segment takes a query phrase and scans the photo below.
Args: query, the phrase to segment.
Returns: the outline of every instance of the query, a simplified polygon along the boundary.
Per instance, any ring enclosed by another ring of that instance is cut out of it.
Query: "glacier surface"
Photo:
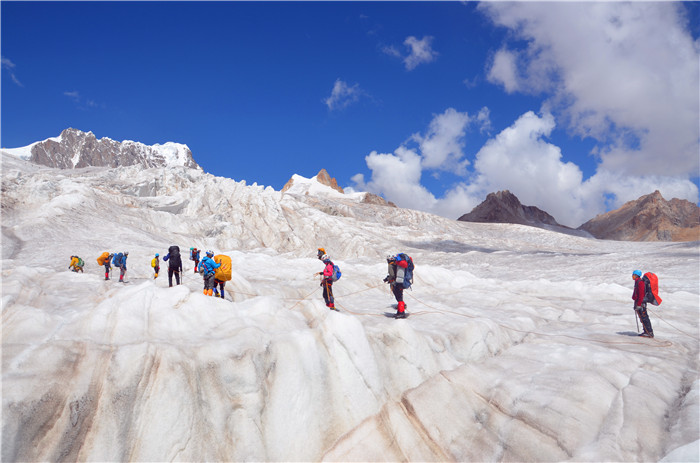
[[[299,177],[286,193],[185,168],[144,169],[135,167],[59,170],[29,164],[16,157],[2,155],[2,461],[644,461],[698,461],[700,408],[698,372],[700,285],[700,243],[640,243],[601,241],[516,225],[463,223],[416,211],[362,203],[362,194],[345,195]],[[223,300],[202,295],[202,279],[186,258],[182,285],[169,288],[164,263],[156,280],[149,263],[154,253],[164,255],[173,243],[185,253],[192,246],[230,255],[234,270]],[[664,304],[649,311],[657,338],[638,339],[631,297],[631,271],[637,268],[659,274]],[[383,281],[386,254],[408,252],[416,263],[414,288],[405,292],[410,318],[394,321],[395,301]],[[323,267],[314,255],[322,245],[344,272],[334,289],[340,313],[326,310],[316,274]],[[127,284],[106,280],[95,259],[104,251],[129,251]],[[69,256],[76,254],[86,260],[85,274],[68,271]]]

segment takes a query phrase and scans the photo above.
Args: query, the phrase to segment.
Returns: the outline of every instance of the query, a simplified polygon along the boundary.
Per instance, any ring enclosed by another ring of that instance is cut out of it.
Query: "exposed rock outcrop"
[[[700,240],[700,209],[697,205],[685,200],[674,198],[667,202],[658,190],[653,193],[626,203],[618,209],[599,215],[580,226],[579,229],[587,231],[597,238],[602,239],[634,241],[695,241]]]
[[[331,177],[323,167],[318,173],[312,180],[316,179],[315,180],[319,183],[327,186],[339,192],[344,194],[344,190],[338,184],[336,179]],[[288,180],[288,181],[283,187],[281,191],[283,193],[290,189],[294,184],[294,176]]]
[[[362,200],[362,203],[372,204],[392,207],[396,208],[397,206],[393,202],[385,200],[384,198],[375,194],[367,192]]]
[[[56,168],[69,169],[94,166],[111,167],[138,165],[148,168],[153,167],[182,166],[190,168],[201,169],[199,165],[195,162],[189,149],[186,145],[175,143],[158,144],[151,146],[132,141],[118,142],[108,138],[102,138],[98,140],[92,132],[84,132],[71,128],[62,131],[61,136],[36,143],[30,146],[30,155],[28,160],[34,163]]]
[[[325,169],[322,168],[316,176],[316,180],[320,183],[328,186],[332,188],[341,193],[344,193],[344,191],[338,184],[335,178],[331,178]]]
[[[518,198],[507,190],[494,193],[490,193],[483,202],[474,208],[470,213],[463,215],[457,220],[471,222],[502,223],[509,223],[538,226],[543,224],[559,226],[555,219],[548,213],[533,206],[526,206],[522,205]]]
[[[506,223],[526,225],[579,236],[591,236],[585,232],[573,229],[560,224],[548,213],[534,206],[528,206],[522,205],[518,198],[508,190],[488,194],[485,200],[470,212],[459,217],[458,221],[489,223]]]

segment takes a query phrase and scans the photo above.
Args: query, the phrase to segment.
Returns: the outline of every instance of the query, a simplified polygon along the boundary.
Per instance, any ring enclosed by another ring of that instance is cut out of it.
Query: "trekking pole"
[[[637,327],[637,332],[639,332],[639,326],[638,321],[639,323],[637,312],[635,308],[635,319]]]

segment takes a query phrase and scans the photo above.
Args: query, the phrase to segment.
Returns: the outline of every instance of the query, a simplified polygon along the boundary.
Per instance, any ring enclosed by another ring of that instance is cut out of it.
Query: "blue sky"
[[[189,145],[197,162],[210,174],[281,188],[294,172],[309,178],[325,167],[345,188],[375,192],[398,204],[455,218],[476,206],[490,192],[509,188],[524,204],[539,206],[565,225],[577,226],[592,217],[659,188],[664,196],[698,201],[700,106],[699,86],[700,16],[698,3],[297,2],[1,2],[2,19],[2,147],[13,148],[55,136],[70,126],[98,136],[153,144],[171,141]]]

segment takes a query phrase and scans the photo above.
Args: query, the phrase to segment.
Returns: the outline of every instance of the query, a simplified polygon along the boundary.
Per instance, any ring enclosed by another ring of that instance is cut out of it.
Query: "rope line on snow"
[[[651,342],[629,341],[610,341],[579,337],[565,334],[545,333],[534,331],[518,329],[493,320],[494,319],[488,319],[502,328],[521,333],[552,337],[563,337],[578,340],[606,344],[643,345],[648,346]],[[447,313],[471,319],[479,319],[480,317],[463,313],[438,308],[421,300],[409,292],[408,295],[420,304],[421,304],[433,310],[426,310],[413,312],[409,313],[411,317],[434,314],[445,314]],[[319,286],[305,296],[300,298],[296,297],[280,298],[283,300],[293,300],[298,301],[286,310],[292,310],[302,302],[309,299],[321,287]],[[361,316],[383,317],[385,315],[373,313],[365,313],[352,311],[344,305],[336,301],[335,305],[352,315]],[[694,339],[698,340],[699,338],[678,328],[663,318],[657,312],[649,310],[658,318],[679,332]],[[334,297],[344,298],[378,288],[385,283],[380,283],[373,286]],[[670,347],[674,345],[671,341],[660,341],[655,338],[649,338],[654,345],[651,347]],[[257,298],[260,294],[253,294],[237,291],[234,293]],[[426,286],[431,287],[431,285],[427,284],[423,281]]]
[[[653,314],[653,315],[679,332],[683,334],[696,340],[700,341],[700,338],[692,334],[686,332],[678,328],[666,320],[657,313],[657,312],[652,310],[647,307],[647,310]]]
[[[509,330],[527,334],[533,334],[541,336],[558,337],[564,337],[572,339],[605,344],[616,344],[649,345],[649,342],[629,341],[608,341],[586,338],[563,334],[549,333],[543,333],[534,331],[517,329],[493,320],[490,320],[495,324]],[[434,310],[439,313],[448,313],[474,319],[479,318],[475,316],[447,310],[442,310],[424,302],[423,302],[411,294],[409,295],[418,302]],[[648,338],[658,345],[651,346],[654,347],[670,347],[674,345],[671,341],[660,341],[653,338]],[[432,312],[420,312],[416,313],[412,313],[411,316],[417,315],[421,315],[425,313],[434,313]]]

